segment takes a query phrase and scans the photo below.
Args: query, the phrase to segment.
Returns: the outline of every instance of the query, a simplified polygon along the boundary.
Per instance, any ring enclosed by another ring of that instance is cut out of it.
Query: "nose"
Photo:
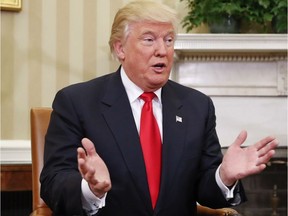
[[[158,40],[157,41],[155,48],[155,56],[160,57],[166,56],[167,52],[167,46],[164,40],[160,39]]]

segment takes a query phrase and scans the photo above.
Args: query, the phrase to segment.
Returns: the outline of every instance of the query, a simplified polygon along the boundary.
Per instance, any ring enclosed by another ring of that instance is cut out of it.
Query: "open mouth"
[[[158,63],[152,66],[157,69],[162,69],[167,66],[163,63]]]

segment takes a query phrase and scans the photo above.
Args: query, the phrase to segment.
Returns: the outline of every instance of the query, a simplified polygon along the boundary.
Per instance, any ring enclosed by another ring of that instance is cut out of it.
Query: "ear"
[[[113,46],[114,46],[114,49],[115,53],[120,61],[124,60],[125,58],[125,53],[123,47],[123,45],[121,41],[116,41],[118,42],[115,42]]]

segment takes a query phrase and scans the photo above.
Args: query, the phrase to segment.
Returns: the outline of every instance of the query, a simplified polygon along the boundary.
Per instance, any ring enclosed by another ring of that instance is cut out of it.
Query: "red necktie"
[[[158,125],[154,116],[153,113],[152,101],[155,96],[155,94],[151,92],[145,92],[139,97],[145,101],[142,109],[140,125],[140,139],[146,167],[146,171],[148,180],[151,199],[153,208],[155,208],[158,196],[160,184],[161,166],[161,149],[162,147],[160,134],[159,130]]]

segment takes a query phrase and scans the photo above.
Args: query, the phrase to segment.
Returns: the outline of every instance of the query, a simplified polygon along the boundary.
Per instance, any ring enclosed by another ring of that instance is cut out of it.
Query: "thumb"
[[[87,138],[83,138],[82,141],[81,141],[84,148],[88,156],[92,156],[97,154],[96,151],[95,147],[92,141]]]
[[[232,145],[235,146],[239,147],[244,143],[247,138],[247,131],[244,130],[243,129],[235,140]]]

